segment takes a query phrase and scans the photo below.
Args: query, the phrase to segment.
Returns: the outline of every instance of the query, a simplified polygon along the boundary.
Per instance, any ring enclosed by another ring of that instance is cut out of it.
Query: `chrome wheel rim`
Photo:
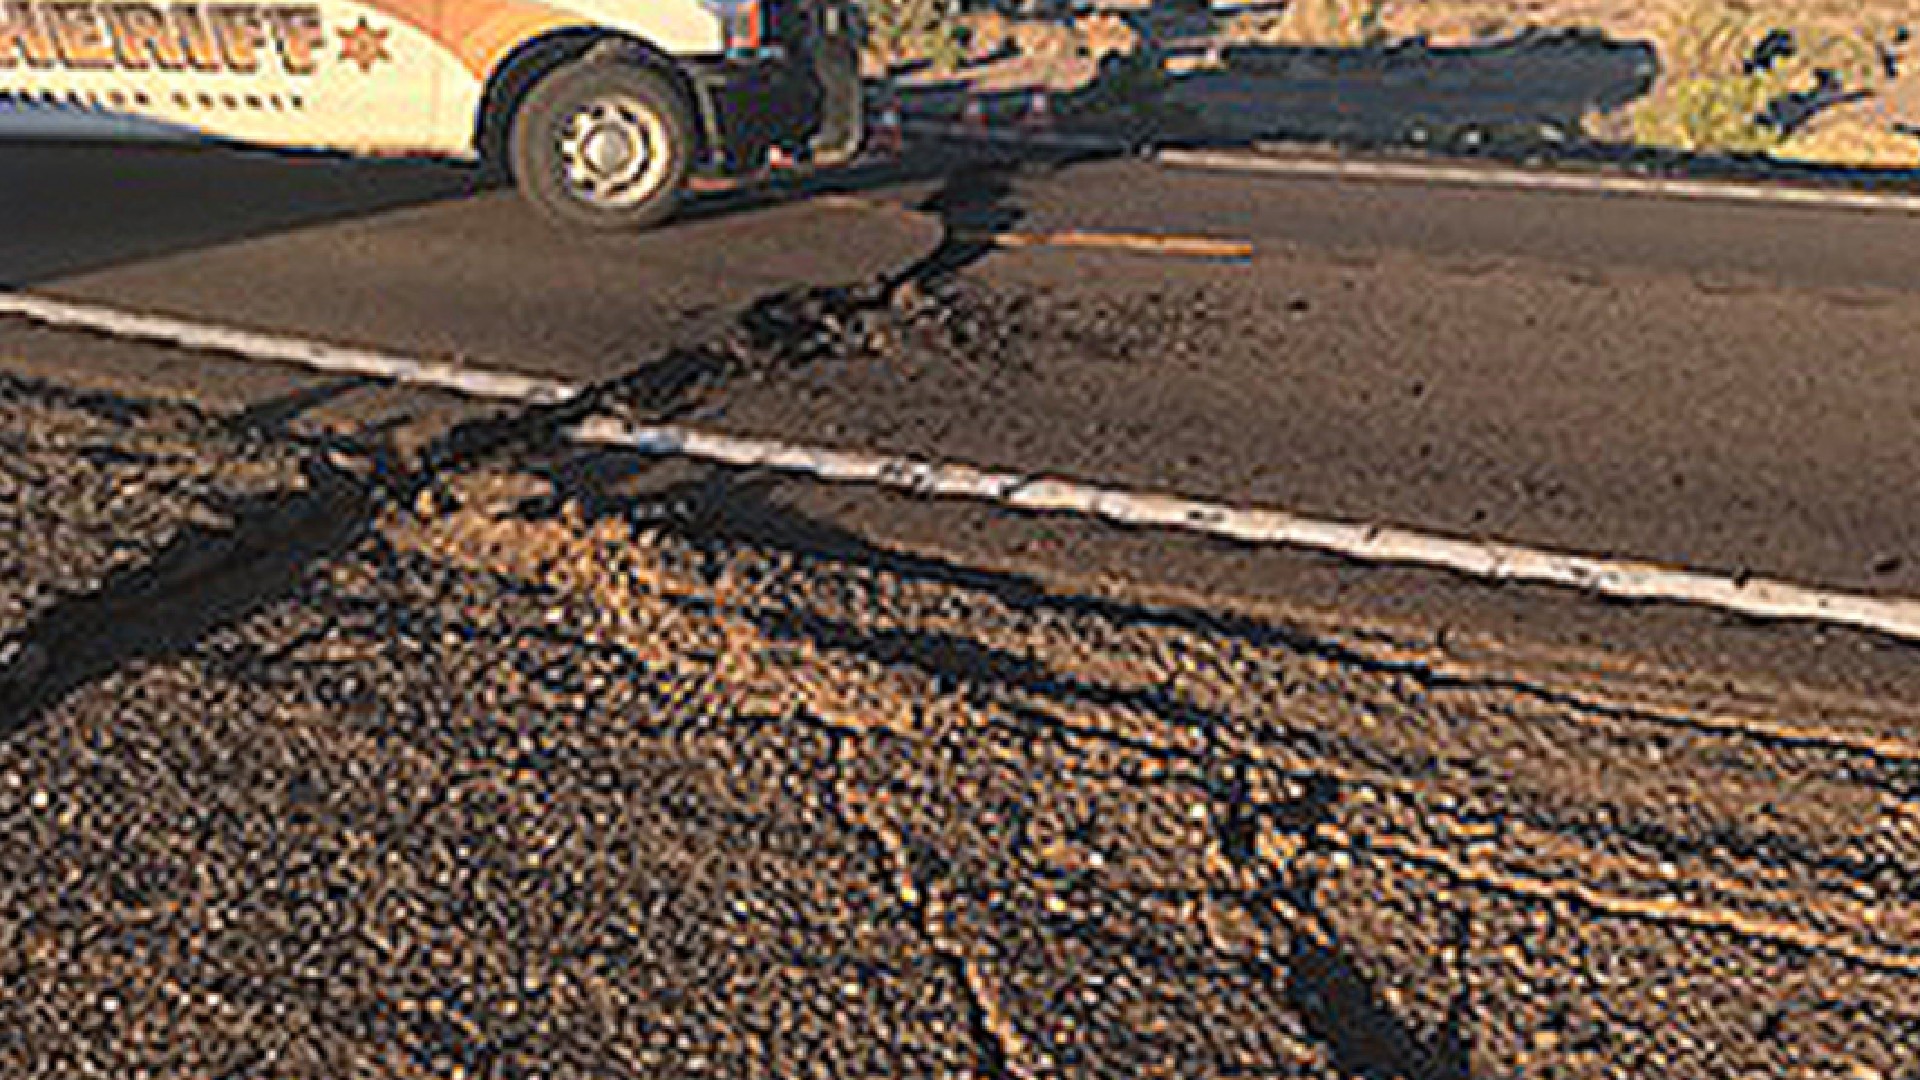
[[[655,194],[665,179],[670,163],[670,142],[664,121],[640,101],[622,95],[605,95],[588,101],[570,115],[559,128],[559,154],[563,177],[574,197],[596,207],[615,209],[631,207]]]

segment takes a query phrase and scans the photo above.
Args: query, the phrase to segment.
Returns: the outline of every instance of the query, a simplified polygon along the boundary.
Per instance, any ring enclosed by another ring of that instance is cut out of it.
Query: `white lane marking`
[[[656,456],[678,456],[736,467],[760,467],[830,482],[866,484],[922,496],[974,499],[1025,511],[1068,513],[1133,526],[1179,530],[1252,544],[1316,549],[1360,561],[1433,567],[1493,581],[1562,586],[1613,598],[1699,605],[1763,619],[1802,620],[1844,625],[1920,642],[1920,599],[1850,593],[1771,579],[1734,577],[1676,567],[1560,552],[1498,541],[1448,537],[1397,527],[1311,518],[1276,509],[1243,506],[967,466],[699,431],[677,426],[633,426],[600,416],[569,430],[577,443]],[[584,387],[521,375],[496,373],[287,337],[147,316],[0,291],[0,314],[143,340],[155,340],[330,373],[396,381],[473,396],[530,403],[560,402],[577,397]]]
[[[1606,176],[1399,162],[1315,160],[1240,153],[1167,149],[1155,152],[1152,159],[1166,166],[1213,171],[1251,173],[1325,179],[1358,179],[1563,192],[1650,195],[1699,200],[1920,213],[1920,196],[1699,180]]]
[[[1689,603],[1766,619],[1805,620],[1841,624],[1920,641],[1920,600],[1847,593],[1763,578],[1740,579],[1682,568],[1572,554],[1495,541],[1446,537],[1396,527],[1315,519],[1275,509],[1238,506],[1159,493],[1132,491],[1045,477],[665,427],[632,427],[597,417],[571,430],[575,441],[662,456],[681,456],[737,467],[762,467],[826,481],[867,484],[918,495],[982,500],[1022,510],[1070,513],[1131,526],[1174,529],[1252,544],[1312,548],[1361,561],[1406,564],[1442,569],[1495,581],[1563,586],[1618,599]]]
[[[132,313],[98,305],[77,303],[0,289],[0,315],[10,315],[48,326],[85,330],[126,339],[153,342],[297,366],[320,371],[443,389],[471,397],[531,403],[558,403],[579,394],[580,388],[562,382],[514,373],[484,371],[449,363],[331,344],[294,337],[198,323],[165,316]]]

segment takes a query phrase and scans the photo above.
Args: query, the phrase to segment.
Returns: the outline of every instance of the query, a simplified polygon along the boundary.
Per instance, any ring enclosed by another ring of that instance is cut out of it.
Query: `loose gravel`
[[[1700,716],[1627,707],[1566,687],[1443,671],[1428,660],[1232,612],[1141,604],[880,552],[845,558],[735,539],[698,507],[571,501],[538,473],[471,467],[406,500],[372,500],[367,531],[172,650],[130,658],[70,687],[0,743],[0,1066],[8,1076],[536,1077],[791,1076],[1877,1076],[1902,1080],[1920,1053],[1919,749],[1895,731],[1786,727],[1791,717]],[[198,441],[199,490],[218,490],[245,440],[182,413],[176,435]],[[109,563],[75,540],[66,588],[102,581]],[[34,405],[82,433],[59,445],[86,446],[96,413]],[[261,484],[295,483],[292,453]]]
[[[117,570],[146,565],[189,530],[220,531],[231,527],[234,508],[252,499],[305,486],[304,452],[183,405],[69,389],[0,372],[0,532],[10,540],[0,551],[0,633],[19,629],[60,599],[95,592]]]
[[[63,605],[174,572],[191,573],[204,548],[232,534],[238,519],[277,499],[307,491],[306,452],[249,432],[245,427],[182,405],[78,391],[0,373],[0,537],[0,707],[3,711],[11,693],[42,676],[50,662],[45,643],[34,640],[44,620]]]

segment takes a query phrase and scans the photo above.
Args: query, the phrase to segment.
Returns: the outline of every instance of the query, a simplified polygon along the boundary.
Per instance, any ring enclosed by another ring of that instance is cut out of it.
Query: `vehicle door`
[[[0,0],[0,100],[18,112],[61,117],[78,126],[91,121],[111,133],[196,135],[279,145],[390,151],[422,148],[433,118],[437,78],[447,61],[432,37],[438,0],[292,0],[264,3],[177,3],[152,0]]]

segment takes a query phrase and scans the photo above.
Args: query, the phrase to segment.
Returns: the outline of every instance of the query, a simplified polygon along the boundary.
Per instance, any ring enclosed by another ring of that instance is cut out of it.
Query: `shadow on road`
[[[1159,0],[1125,16],[1144,46],[1132,56],[1107,55],[1090,82],[1069,91],[1055,85],[1051,98],[1063,128],[1164,146],[1217,147],[1288,144],[1377,152],[1412,151],[1450,156],[1582,162],[1714,177],[1908,185],[1920,178],[1920,168],[1654,146],[1634,142],[1629,110],[1686,73],[1668,72],[1652,41],[1615,38],[1585,26],[1535,27],[1468,44],[1435,45],[1424,35],[1364,46],[1259,43],[1257,31],[1228,27],[1229,20],[1260,10],[1276,16],[1285,3],[1237,5],[1230,16]],[[899,93],[909,113],[955,122],[969,103],[978,103],[994,127],[1013,127],[1027,117],[1045,66],[997,71],[988,57],[944,78],[913,72]],[[1817,68],[1812,86],[1788,90],[1759,106],[1751,119],[1755,130],[1792,137],[1837,115],[1843,124],[1864,122],[1847,107],[1901,97],[1899,88],[1853,86],[1832,69]],[[1796,52],[1792,33],[1775,29],[1745,59],[1745,72],[1764,71]],[[1880,62],[1891,79],[1900,72],[1891,44],[1863,42],[1881,50]],[[1885,134],[1920,137],[1913,125],[1892,124]],[[1685,122],[1731,125],[1740,117],[1702,117]]]
[[[505,189],[473,167],[447,162],[376,160],[204,147],[8,141],[0,160],[0,289],[26,289],[96,272],[317,227],[349,224],[399,212],[485,196],[510,214],[528,214]],[[978,169],[980,156],[932,146],[897,159],[875,159],[842,169],[741,184],[726,191],[696,194],[660,232],[772,209],[822,196],[855,195],[943,179],[951,172]],[[1015,164],[1030,160],[1058,161],[1058,156],[1001,153],[990,158]],[[555,232],[553,242],[568,243],[568,234]]]
[[[0,288],[25,288],[82,273],[472,195],[484,187],[471,170],[426,162],[358,161],[330,157],[153,145],[8,141],[0,155],[0,217],[7,225],[0,237]]]
[[[1424,139],[1445,145],[1469,130],[1565,138],[1580,130],[1584,116],[1618,110],[1651,89],[1659,68],[1653,49],[1645,43],[1615,41],[1589,33],[1527,34],[1494,43],[1431,49],[1421,41],[1374,49],[1247,45],[1230,47],[1220,54],[1222,69],[1176,75],[1166,100],[1193,117],[1196,128],[1210,137],[1230,139],[1315,138],[1366,141]]]
[[[1404,142],[1413,132],[1443,146],[1451,133],[1555,130],[1568,137],[1580,131],[1584,117],[1620,110],[1652,89],[1660,70],[1654,48],[1646,42],[1618,41],[1587,31],[1529,32],[1498,41],[1436,48],[1420,38],[1382,46],[1350,47],[1242,43],[1223,45],[1204,37],[1167,36],[1143,16],[1135,18],[1149,50],[1131,57],[1108,56],[1088,85],[1053,95],[1063,120],[1075,127],[1183,142],[1242,142],[1291,138],[1355,142]],[[1033,86],[976,85],[956,77],[915,81],[900,92],[908,112],[957,120],[968,102],[977,103],[995,125],[1018,123],[1030,104]]]

